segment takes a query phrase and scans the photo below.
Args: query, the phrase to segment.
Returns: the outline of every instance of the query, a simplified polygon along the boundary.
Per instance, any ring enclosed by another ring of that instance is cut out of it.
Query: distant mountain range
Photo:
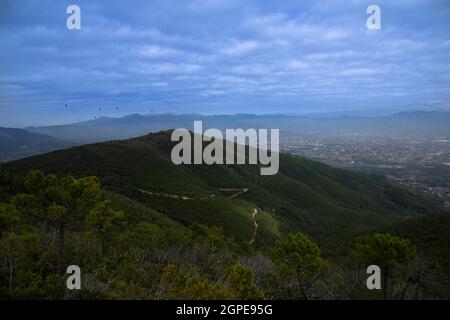
[[[44,153],[60,149],[68,148],[74,144],[46,135],[30,132],[22,129],[4,128],[0,128],[0,162],[4,162],[16,159]]]
[[[144,135],[149,133],[179,128],[193,129],[193,121],[202,120],[204,129],[211,128],[217,128],[223,130],[227,128],[278,128],[281,132],[281,138],[288,136],[297,136],[309,134],[332,135],[346,133],[354,133],[376,135],[450,135],[450,112],[440,111],[429,112],[419,111],[416,112],[401,112],[387,116],[365,117],[331,116],[269,115],[237,114],[233,115],[212,115],[208,116],[195,114],[176,115],[172,114],[148,115],[133,114],[120,118],[113,118],[103,117],[93,120],[64,125],[41,127],[28,127],[24,129],[14,129],[2,128],[0,132],[0,161],[4,162],[50,151],[69,147],[73,145],[99,142],[104,141],[125,139]]]
[[[354,133],[385,135],[412,135],[416,134],[437,135],[448,134],[450,126],[450,112],[429,112],[419,111],[417,112],[402,112],[387,116],[367,117],[353,117],[347,116],[327,117],[284,115],[259,115],[247,114],[225,115],[213,115],[209,116],[192,114],[178,115],[167,114],[157,115],[144,115],[134,114],[119,118],[101,118],[94,120],[67,125],[43,127],[30,127],[25,129],[31,132],[43,134],[69,141],[80,143],[89,143],[117,139],[123,139],[142,135],[153,132],[178,128],[192,129],[194,120],[202,120],[205,128],[217,128],[221,129],[230,128],[279,128],[283,135],[318,134]]]

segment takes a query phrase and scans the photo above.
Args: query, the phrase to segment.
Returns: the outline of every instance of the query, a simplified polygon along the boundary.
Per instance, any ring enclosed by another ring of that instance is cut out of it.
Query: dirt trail
[[[187,195],[181,195],[162,193],[149,191],[141,189],[138,189],[140,192],[151,195],[169,198],[180,200],[201,200],[210,199],[216,197],[216,195],[212,194],[211,195],[195,197]],[[234,192],[227,197],[231,198],[235,198],[242,194],[248,192],[248,188],[231,189],[225,188],[219,188],[217,189],[221,192]]]
[[[239,188],[235,189],[227,188],[218,188],[219,191],[224,192],[235,192],[228,197],[231,198],[235,198],[242,194],[246,193],[250,189],[246,188]]]
[[[194,197],[186,195],[179,195],[163,193],[153,192],[141,189],[136,189],[139,191],[146,194],[163,197],[170,198],[178,200],[199,200],[215,198],[216,195],[213,194],[205,196],[199,197]],[[218,190],[222,192],[234,192],[228,198],[235,198],[242,194],[248,192],[248,188],[233,189],[225,188],[219,188]],[[256,216],[258,212],[257,208],[252,208],[252,217],[254,228],[252,238],[249,242],[251,245],[255,242],[257,230],[258,230],[258,224],[256,220]]]
[[[253,244],[255,241],[257,231],[258,227],[257,221],[256,220],[256,216],[258,212],[259,211],[255,208],[253,208],[252,213],[252,217],[254,224],[254,229],[252,239],[248,242],[251,244]]]
[[[138,189],[140,192],[151,195],[158,196],[175,199],[180,200],[199,200],[210,199],[215,197],[215,195],[211,195],[198,197],[194,197],[186,195],[179,195],[162,193],[154,192],[149,191],[141,189]]]

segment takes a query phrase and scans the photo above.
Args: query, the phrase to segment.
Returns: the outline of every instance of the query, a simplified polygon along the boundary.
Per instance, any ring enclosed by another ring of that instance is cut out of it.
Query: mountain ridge
[[[105,189],[133,200],[183,225],[188,225],[195,222],[222,227],[227,236],[243,241],[251,239],[254,227],[251,211],[258,207],[258,233],[256,239],[256,245],[265,245],[272,242],[282,234],[293,231],[304,231],[321,243],[326,243],[329,252],[336,250],[356,234],[368,232],[376,227],[413,216],[425,215],[440,211],[431,200],[395,185],[380,176],[359,174],[333,168],[323,164],[288,154],[280,154],[280,172],[275,176],[260,176],[257,165],[175,165],[171,163],[170,152],[174,143],[170,141],[170,132],[166,131],[126,140],[117,140],[80,146],[6,163],[2,167],[14,173],[22,175],[32,169],[39,169],[45,172],[60,175],[72,175],[77,177],[95,175],[99,177]],[[249,190],[233,199],[220,189],[245,188]],[[187,201],[158,196],[158,193],[189,196],[199,198]],[[150,192],[144,194],[140,189]],[[203,197],[213,194],[212,198]]]
[[[439,134],[447,135],[450,124],[450,112],[438,111],[423,111],[421,112],[405,112],[397,113],[387,116],[361,117],[340,116],[330,117],[316,117],[304,115],[293,116],[285,115],[258,115],[246,114],[224,115],[208,115],[188,114],[184,115],[172,114],[154,114],[146,115],[134,114],[119,118],[109,118],[99,119],[59,126],[41,127],[31,127],[25,128],[31,132],[45,134],[65,140],[74,141],[78,143],[88,143],[104,141],[115,139],[125,139],[144,135],[150,132],[180,128],[192,129],[194,120],[202,120],[205,127],[222,129],[231,128],[241,128],[245,129],[252,128],[279,128],[283,136],[288,136],[306,134],[318,134],[363,133],[381,135],[413,135],[424,134],[428,135]]]
[[[23,129],[0,127],[0,162],[4,162],[38,154],[46,153],[51,151],[70,147],[74,145],[73,143],[49,136],[37,133],[33,133]]]

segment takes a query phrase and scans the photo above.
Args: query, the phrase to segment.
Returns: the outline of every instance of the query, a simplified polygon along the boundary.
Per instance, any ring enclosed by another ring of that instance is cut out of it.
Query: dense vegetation
[[[83,146],[8,163],[0,172],[0,298],[207,299],[212,298],[265,299],[449,298],[448,281],[450,239],[444,230],[450,220],[428,199],[391,184],[382,177],[350,173],[294,156],[281,155],[280,174],[262,178],[256,166],[173,166],[170,161],[170,145],[167,132],[134,139]],[[384,275],[383,290],[368,291],[365,285],[367,267],[370,263],[379,265]],[[65,265],[76,264],[82,269],[82,291],[65,290]],[[246,189],[241,194],[230,191]]]

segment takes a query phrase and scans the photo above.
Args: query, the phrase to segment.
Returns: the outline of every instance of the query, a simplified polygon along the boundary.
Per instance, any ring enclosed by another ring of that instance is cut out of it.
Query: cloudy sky
[[[397,0],[383,1],[347,0],[313,1],[295,0],[168,0],[160,1],[144,0],[110,1],[0,0],[0,126],[21,126],[76,122],[102,116],[120,116],[131,113],[165,112],[217,114],[244,113],[303,113],[348,110],[413,110],[450,109],[450,2],[446,0]],[[68,30],[66,26],[66,9],[71,3],[81,7],[81,30]],[[382,30],[366,29],[367,8],[372,3],[381,7]]]

